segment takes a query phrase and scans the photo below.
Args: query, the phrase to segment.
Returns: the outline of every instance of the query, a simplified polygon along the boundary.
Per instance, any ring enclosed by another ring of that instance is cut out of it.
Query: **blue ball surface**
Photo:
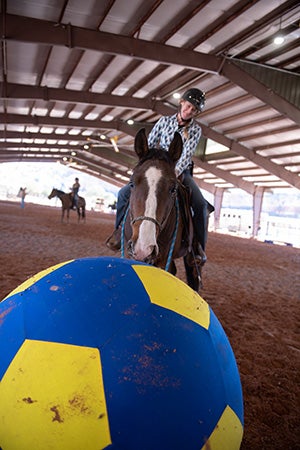
[[[0,447],[4,450],[92,449],[135,450],[165,449],[196,450],[208,448],[212,450],[234,450],[240,448],[243,432],[243,401],[241,384],[235,357],[225,332],[209,305],[183,282],[163,270],[131,260],[107,257],[81,259],[65,262],[39,273],[21,285],[0,303]]]

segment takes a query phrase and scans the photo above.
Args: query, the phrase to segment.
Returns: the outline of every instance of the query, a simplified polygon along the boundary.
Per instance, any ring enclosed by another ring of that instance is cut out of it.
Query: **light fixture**
[[[133,125],[134,124],[134,120],[132,119],[128,119],[127,122],[128,125]]]
[[[279,35],[275,37],[273,42],[274,42],[275,45],[281,45],[284,41],[284,37],[280,35]]]
[[[181,97],[180,93],[175,92],[173,95],[173,98],[178,99]]]
[[[281,28],[282,18],[280,17],[279,27],[279,31],[277,35],[275,37],[273,41],[275,45],[280,45],[284,42],[284,38],[281,33]]]

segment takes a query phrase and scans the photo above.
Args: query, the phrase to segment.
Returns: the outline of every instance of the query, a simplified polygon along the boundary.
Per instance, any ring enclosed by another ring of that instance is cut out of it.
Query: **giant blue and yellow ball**
[[[225,332],[209,305],[183,282],[163,270],[141,263],[119,258],[101,257],[79,259],[62,263],[39,273],[21,285],[0,303],[0,449],[5,450],[177,450],[231,450],[240,449],[243,433],[243,403],[241,383],[235,357]]]

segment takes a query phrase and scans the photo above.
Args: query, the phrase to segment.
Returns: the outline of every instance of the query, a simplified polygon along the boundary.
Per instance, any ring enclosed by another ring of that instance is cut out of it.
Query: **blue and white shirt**
[[[179,132],[183,141],[183,151],[181,156],[176,165],[176,171],[178,176],[191,166],[192,162],[192,157],[194,154],[202,133],[201,127],[192,119],[187,126],[179,127],[177,119],[177,114],[161,117],[152,129],[148,137],[148,141],[149,147],[162,148],[167,151],[174,136],[175,131]]]

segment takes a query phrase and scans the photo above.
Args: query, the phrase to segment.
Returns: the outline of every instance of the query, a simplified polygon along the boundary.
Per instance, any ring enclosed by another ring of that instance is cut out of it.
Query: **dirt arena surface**
[[[278,246],[210,232],[207,249],[208,261],[204,269],[204,288],[200,294],[210,305],[220,321],[231,343],[239,369],[243,388],[245,420],[244,437],[241,450],[300,450],[300,428],[299,424],[300,386],[299,372],[300,348],[299,336],[300,262],[300,250],[292,247]],[[76,258],[92,256],[117,255],[106,248],[104,241],[113,229],[114,216],[96,212],[87,212],[86,224],[77,224],[76,212],[71,212],[70,224],[60,224],[60,209],[29,204],[22,211],[18,202],[0,202],[0,300],[21,283],[40,271],[60,262]],[[184,274],[180,263],[179,276],[184,280]]]

